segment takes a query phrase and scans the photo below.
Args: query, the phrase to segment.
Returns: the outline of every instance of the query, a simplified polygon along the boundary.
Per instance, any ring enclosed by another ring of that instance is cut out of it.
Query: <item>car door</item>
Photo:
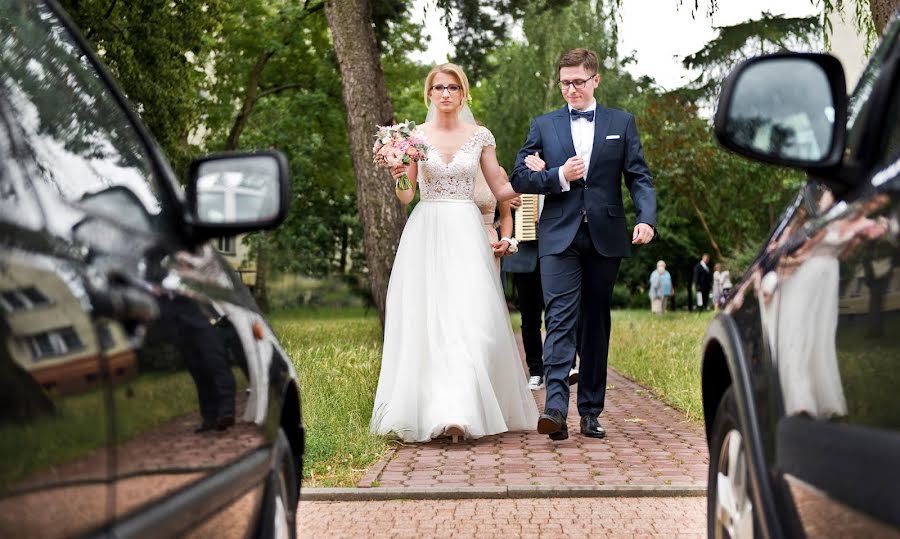
[[[813,184],[807,188],[807,211],[795,219],[769,280],[768,332],[780,387],[782,419],[778,421],[776,439],[776,469],[793,503],[785,514],[795,532],[811,536],[900,536],[900,501],[896,487],[900,479],[900,405],[896,398],[900,378],[900,271],[900,134],[900,80],[897,76],[900,54],[895,45],[898,29],[896,23],[889,31],[856,92],[851,110],[849,161],[858,165],[864,175],[861,184],[843,200],[826,188]]]
[[[190,249],[183,244],[180,193],[166,179],[169,175],[157,151],[74,32],[64,24],[52,3],[0,3],[12,25],[6,43],[15,43],[15,54],[5,57],[4,78],[24,152],[34,164],[29,178],[44,210],[47,234],[58,248],[84,264],[87,318],[83,323],[95,331],[94,348],[106,370],[100,376],[107,381],[107,438],[111,468],[109,505],[117,536],[169,536],[183,533],[227,507],[235,508],[241,518],[232,519],[228,532],[246,536],[261,502],[263,482],[270,466],[270,438],[264,430],[265,402],[256,391],[249,393],[247,351],[254,352],[253,322],[243,319],[246,291],[208,245]]]
[[[92,320],[90,295],[87,288],[88,268],[81,252],[53,236],[29,179],[35,165],[16,132],[17,116],[13,116],[10,100],[24,97],[10,84],[11,60],[24,53],[21,42],[4,27],[4,13],[0,13],[0,110],[0,536],[58,538],[89,533],[106,527],[112,520],[112,461],[110,447],[110,413],[111,397],[107,365]]]

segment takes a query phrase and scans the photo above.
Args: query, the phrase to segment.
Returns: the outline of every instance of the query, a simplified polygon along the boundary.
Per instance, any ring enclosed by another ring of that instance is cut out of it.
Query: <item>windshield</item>
[[[145,147],[123,110],[57,18],[48,7],[40,3],[0,0],[0,98],[11,112],[24,146],[36,164],[38,178],[50,189],[69,201],[79,201],[86,196],[117,186],[125,187],[133,193],[148,214],[159,214],[160,206],[150,163],[145,154]]]

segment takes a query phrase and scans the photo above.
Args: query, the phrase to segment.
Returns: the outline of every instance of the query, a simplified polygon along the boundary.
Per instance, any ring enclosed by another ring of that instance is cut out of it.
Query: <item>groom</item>
[[[539,224],[539,252],[547,331],[543,352],[546,390],[545,408],[536,429],[554,440],[563,440],[569,437],[566,422],[570,390],[567,380],[576,352],[576,324],[580,307],[583,318],[580,371],[577,398],[581,434],[602,439],[606,433],[598,418],[604,407],[610,327],[610,300],[621,258],[631,255],[622,194],[622,176],[629,191],[637,213],[636,224],[630,237],[631,244],[647,244],[655,237],[656,209],[655,192],[632,114],[599,106],[593,95],[600,81],[598,55],[591,50],[579,48],[565,52],[558,61],[559,86],[568,105],[533,120],[525,143],[518,155],[510,182],[518,193],[545,193],[545,201]],[[526,160],[547,165],[533,172],[526,165]]]

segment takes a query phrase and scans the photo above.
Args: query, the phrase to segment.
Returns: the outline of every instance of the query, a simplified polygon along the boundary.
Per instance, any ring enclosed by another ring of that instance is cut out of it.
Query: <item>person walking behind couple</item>
[[[649,293],[651,301],[651,312],[661,315],[666,313],[667,306],[667,298],[674,295],[671,276],[666,269],[666,263],[662,260],[657,261],[657,268],[650,276],[650,282]]]
[[[435,115],[415,130],[429,145],[427,160],[390,170],[395,179],[407,172],[412,188],[395,193],[405,205],[412,201],[418,183],[421,196],[402,233],[388,285],[382,363],[370,427],[377,434],[392,435],[409,442],[424,442],[440,436],[474,438],[514,430],[532,429],[538,417],[536,404],[527,386],[492,250],[502,255],[515,242],[503,237],[492,245],[485,240],[484,220],[475,201],[475,183],[479,166],[494,197],[500,202],[517,196],[496,159],[494,137],[488,129],[475,124],[468,106],[469,90],[467,78],[458,65],[446,64],[433,68],[425,80],[425,97]]]
[[[545,411],[537,421],[537,431],[555,441],[568,438],[567,419],[570,390],[568,377],[576,352],[576,323],[580,307],[583,319],[577,400],[581,434],[600,439],[606,434],[598,419],[604,408],[610,328],[610,304],[614,282],[622,258],[630,255],[630,244],[647,244],[655,237],[656,197],[650,172],[645,162],[634,118],[631,114],[598,105],[593,95],[600,82],[598,55],[588,49],[573,49],[561,55],[557,68],[560,89],[568,105],[533,120],[525,143],[519,152],[510,181],[517,192],[546,194],[539,225],[539,252],[547,331],[543,352],[546,393]],[[622,176],[637,211],[636,224],[629,238],[622,197]]]

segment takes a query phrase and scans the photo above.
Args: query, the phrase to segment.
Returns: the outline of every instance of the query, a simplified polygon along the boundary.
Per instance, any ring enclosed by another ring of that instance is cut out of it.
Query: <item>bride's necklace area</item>
[[[434,143],[432,139],[444,140],[454,131],[459,130],[459,124],[451,129],[441,129],[436,126],[432,127],[433,132],[431,136],[426,132],[425,134],[433,148],[437,151],[439,160],[446,166],[452,164],[456,156],[471,140],[477,129],[470,134],[459,137],[462,141],[450,155],[449,160],[445,157],[449,154],[444,150],[448,147],[442,147]]]

